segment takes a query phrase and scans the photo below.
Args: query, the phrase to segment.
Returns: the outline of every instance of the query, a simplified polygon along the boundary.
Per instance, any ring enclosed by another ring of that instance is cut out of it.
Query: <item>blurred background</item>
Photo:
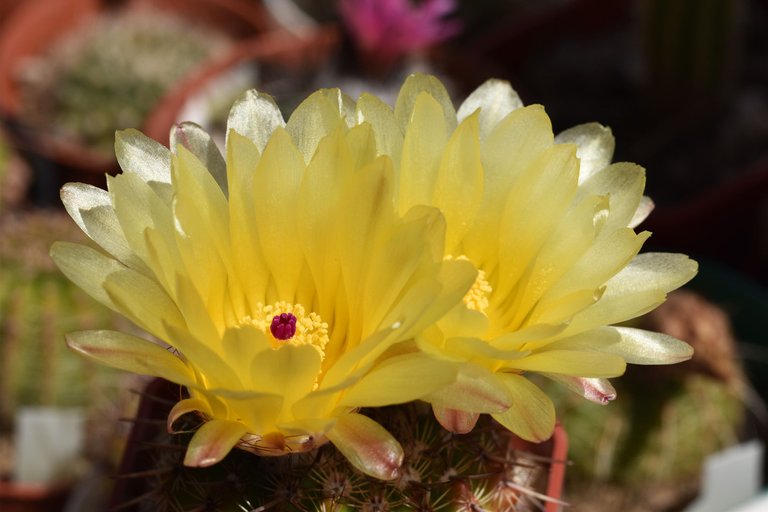
[[[561,419],[572,440],[566,494],[573,510],[694,511],[732,510],[706,507],[702,476],[711,454],[767,436],[768,338],[762,322],[768,312],[768,1],[757,0],[0,0],[0,510],[104,510],[122,457],[122,449],[136,406],[141,380],[91,365],[65,349],[63,332],[99,328],[131,329],[109,311],[99,308],[58,273],[47,256],[52,240],[82,240],[82,235],[62,210],[57,191],[68,180],[105,186],[105,175],[120,172],[113,154],[114,130],[136,127],[166,145],[172,124],[192,119],[221,138],[229,106],[244,90],[254,87],[274,95],[286,116],[308,93],[320,87],[339,87],[353,97],[366,90],[393,101],[403,77],[416,70],[440,75],[457,101],[490,77],[508,79],[526,104],[543,103],[557,132],[577,124],[595,121],[611,127],[617,141],[615,161],[634,161],[647,169],[647,190],[657,206],[643,227],[654,232],[645,249],[688,253],[701,263],[700,275],[662,308],[638,323],[682,338],[697,347],[696,359],[670,372],[632,372],[618,385],[621,399],[606,408],[558,394]],[[741,468],[760,488],[762,462]]]

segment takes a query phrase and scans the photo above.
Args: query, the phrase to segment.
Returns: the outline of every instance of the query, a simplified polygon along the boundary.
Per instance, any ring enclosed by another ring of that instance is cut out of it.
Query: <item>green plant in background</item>
[[[173,16],[153,11],[114,13],[91,22],[53,47],[47,56],[29,63],[23,73],[25,119],[34,126],[45,127],[54,126],[58,135],[77,141],[104,153],[112,154],[115,129],[141,125],[154,106],[173,85],[202,62],[228,46],[229,40],[223,34],[200,27]]]
[[[120,373],[93,364],[68,350],[64,343],[64,333],[81,328],[129,327],[127,323],[102,306],[93,304],[84,294],[56,271],[47,253],[49,242],[63,236],[78,236],[62,213],[38,211],[0,216],[0,344],[0,437],[8,435],[12,428],[15,413],[19,406],[38,405],[85,407],[90,416],[102,418],[117,396]],[[106,448],[92,445],[93,450]]]
[[[677,508],[698,494],[702,468],[707,457],[737,443],[744,422],[747,391],[746,379],[736,354],[736,345],[725,313],[691,292],[675,292],[665,304],[642,321],[642,325],[685,339],[696,349],[692,361],[670,368],[631,367],[615,387],[619,398],[609,407],[602,407],[579,400],[551,386],[548,390],[555,397],[561,421],[568,425],[570,444],[569,458],[574,462],[569,473],[571,493],[575,506],[596,507],[602,510],[663,511]],[[613,502],[605,498],[610,492]]]

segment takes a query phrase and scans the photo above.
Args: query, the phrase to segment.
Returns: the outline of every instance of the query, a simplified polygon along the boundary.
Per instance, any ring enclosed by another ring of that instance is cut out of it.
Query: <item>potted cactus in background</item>
[[[115,428],[116,419],[124,413],[126,376],[92,364],[67,350],[63,340],[64,333],[73,329],[118,327],[131,329],[126,322],[107,309],[89,302],[86,296],[58,273],[47,253],[50,241],[63,236],[77,237],[65,215],[59,212],[33,211],[14,211],[0,214],[0,317],[0,446],[2,465],[0,469],[0,510],[54,510],[59,508],[77,480],[99,468],[103,471],[114,466],[120,450],[120,438],[125,435],[124,429]]]
[[[131,0],[123,3],[98,0],[75,0],[63,3],[36,0],[25,3],[12,12],[0,36],[0,108],[14,141],[29,159],[42,182],[66,182],[74,176],[85,181],[100,180],[103,173],[117,171],[111,149],[111,139],[116,129],[142,125],[149,112],[177,81],[195,71],[199,65],[214,58],[234,42],[272,28],[271,20],[258,3],[245,0]]]

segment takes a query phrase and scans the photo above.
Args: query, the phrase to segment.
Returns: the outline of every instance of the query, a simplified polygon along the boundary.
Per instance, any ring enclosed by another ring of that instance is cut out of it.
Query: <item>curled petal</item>
[[[360,414],[350,413],[340,417],[334,427],[327,433],[327,437],[348,460],[352,465],[365,474],[383,480],[393,480],[399,476],[404,454],[402,448],[392,435],[376,422]]]
[[[647,196],[643,196],[633,216],[628,225],[628,227],[633,228],[637,227],[640,224],[648,217],[655,207],[655,204],[651,198]]]
[[[173,424],[183,415],[193,412],[200,412],[208,416],[212,416],[213,413],[207,402],[198,398],[187,398],[176,403],[169,413],[167,420],[167,429],[169,433],[173,433],[177,432],[173,428]]]
[[[184,465],[190,467],[207,467],[215,464],[225,457],[247,431],[246,427],[242,423],[226,420],[211,420],[202,425],[195,433],[190,442],[184,460]]]
[[[552,374],[544,374],[549,378],[563,384],[571,390],[591,401],[602,405],[606,405],[617,397],[616,391],[612,385],[608,380],[599,378],[586,378]]]

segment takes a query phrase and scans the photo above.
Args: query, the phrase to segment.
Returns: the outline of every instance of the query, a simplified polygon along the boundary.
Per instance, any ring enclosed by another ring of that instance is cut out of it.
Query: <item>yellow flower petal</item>
[[[471,413],[493,413],[505,411],[512,405],[504,384],[500,376],[480,365],[464,363],[458,366],[459,372],[455,383],[436,391],[425,397],[428,402],[441,409],[455,409]]]
[[[67,183],[61,190],[61,199],[68,213],[82,230],[95,242],[116,258],[127,265],[139,267],[141,261],[133,255],[113,209],[108,192],[90,185],[79,183]]]
[[[568,129],[558,134],[555,138],[555,144],[570,143],[577,145],[577,156],[580,160],[579,183],[583,183],[594,174],[610,165],[615,147],[615,140],[610,129],[597,123],[586,123]]]
[[[207,422],[196,431],[191,440],[184,459],[184,465],[191,467],[205,467],[213,465],[223,459],[246,432],[247,428],[241,423],[225,420],[212,420]]]
[[[410,402],[451,384],[455,379],[457,371],[454,365],[444,361],[436,360],[419,353],[414,353],[391,358],[384,363],[379,365],[348,389],[339,403],[342,406],[356,407],[363,404],[374,407]]]
[[[432,198],[439,168],[440,159],[450,134],[441,105],[430,95],[423,93],[416,98],[408,128],[405,132],[401,162],[399,195],[400,213],[404,213],[413,206],[421,204],[428,204]]]
[[[230,147],[231,132],[233,131],[250,140],[261,153],[275,129],[286,126],[282,115],[273,98],[267,94],[253,90],[249,90],[235,102],[230,111],[227,122],[227,133],[226,148]],[[231,160],[226,163],[230,168]]]
[[[391,107],[373,95],[363,93],[356,104],[358,123],[368,123],[372,128],[376,142],[378,155],[388,155],[393,161],[395,168],[399,170],[403,139],[403,132],[398,125]]]
[[[177,153],[178,146],[182,146],[197,157],[216,182],[224,195],[228,196],[228,190],[226,164],[223,158],[211,136],[198,125],[191,122],[183,122],[173,127],[171,131],[170,140],[170,148],[173,153]]]
[[[145,182],[154,182],[170,184],[171,180],[170,169],[170,150],[133,128],[116,132],[115,152],[120,167],[125,172],[134,174]]]
[[[384,428],[374,421],[360,414],[351,413],[340,416],[335,426],[326,434],[330,440],[349,461],[356,468],[365,474],[384,480],[393,480],[399,476],[404,454],[401,446]]]
[[[67,346],[94,361],[126,371],[163,378],[185,385],[193,384],[195,379],[192,369],[176,355],[168,349],[157,344],[137,337],[118,332],[102,330],[98,331],[85,331],[73,332],[66,335]]]
[[[479,131],[481,139],[485,139],[501,120],[514,110],[524,106],[518,95],[507,81],[495,79],[489,79],[472,92],[462,103],[457,112],[457,117],[460,122],[479,110]]]
[[[444,86],[436,77],[423,74],[413,74],[408,76],[400,90],[395,106],[394,113],[403,133],[407,133],[414,118],[416,109],[421,97],[430,97],[436,101],[442,114],[446,130],[451,131],[455,129],[457,122],[455,110],[452,102]]]
[[[347,125],[347,117],[352,123],[355,117],[354,110],[354,103],[337,89],[324,89],[313,93],[296,108],[286,124],[286,128],[304,159],[304,163],[309,163],[319,143],[327,134],[332,133],[338,129]]]
[[[517,435],[526,440],[536,442],[544,441],[549,438],[554,430],[555,420],[554,406],[545,393],[527,379],[517,375],[509,374],[503,376],[505,386],[511,405],[506,411],[492,415],[498,422]]]
[[[504,360],[503,367],[516,370],[533,371],[539,373],[561,374],[584,377],[607,378],[619,376],[624,373],[626,366],[625,360],[619,356],[608,353],[596,351],[591,351],[547,349],[546,351],[536,352],[519,359],[509,360]]]

